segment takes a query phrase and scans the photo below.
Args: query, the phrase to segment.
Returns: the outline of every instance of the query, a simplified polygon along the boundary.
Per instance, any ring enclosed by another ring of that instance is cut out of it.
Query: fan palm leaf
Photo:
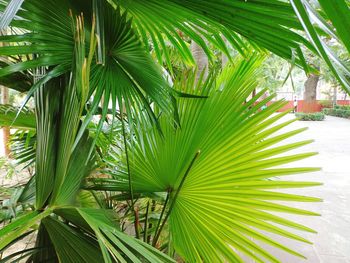
[[[112,178],[92,179],[94,189],[124,192],[115,197],[130,200],[134,209],[134,197],[166,196],[157,226],[144,231],[145,241],[149,232],[153,233],[153,247],[168,242],[184,260],[191,262],[241,262],[244,255],[260,262],[267,261],[278,262],[277,258],[257,243],[261,242],[301,257],[299,253],[274,240],[267,232],[306,243],[311,243],[301,236],[294,234],[293,229],[309,232],[313,230],[275,214],[279,212],[309,216],[318,214],[286,205],[281,201],[316,202],[318,198],[296,195],[275,190],[319,185],[312,182],[300,182],[284,179],[287,175],[317,171],[314,167],[284,168],[284,164],[300,160],[316,153],[287,155],[288,151],[312,142],[304,141],[279,146],[281,142],[305,129],[280,133],[291,121],[279,122],[287,113],[273,114],[285,104],[281,101],[271,103],[273,96],[262,99],[265,89],[252,98],[248,97],[257,86],[259,58],[248,51],[247,42],[256,47],[269,50],[286,59],[290,59],[309,70],[301,50],[303,45],[324,58],[340,81],[346,86],[348,81],[343,75],[348,70],[335,58],[330,58],[314,26],[305,1],[293,0],[290,4],[281,0],[243,1],[213,0],[200,2],[192,0],[146,1],[133,0],[87,1],[23,1],[0,1],[0,11],[4,13],[0,21],[0,28],[10,25],[19,30],[0,38],[9,45],[0,47],[0,55],[21,57],[1,64],[0,78],[11,75],[26,79],[25,71],[35,75],[38,68],[45,68],[45,72],[28,91],[27,99],[33,95],[36,103],[36,174],[30,185],[35,187],[35,211],[26,214],[0,230],[0,251],[39,226],[37,246],[43,245],[46,250],[37,253],[31,260],[47,260],[47,251],[55,254],[54,258],[63,262],[72,262],[70,250],[78,262],[114,262],[172,262],[169,258],[151,246],[121,232],[114,214],[102,209],[79,208],[76,200],[83,181],[91,172],[94,162],[94,146],[106,114],[119,115],[126,154],[115,155],[120,164],[110,170]],[[235,61],[217,78],[213,74],[205,81],[199,80],[194,90],[195,78],[183,79],[175,85],[178,89],[172,93],[161,72],[148,53],[147,47],[154,49],[160,63],[163,59],[171,70],[166,44],[167,40],[176,48],[186,63],[194,63],[188,47],[190,39],[197,42],[211,58],[210,44],[230,56],[224,38],[250,60]],[[176,106],[178,117],[169,121],[171,95],[188,93],[196,95],[197,99],[181,98]],[[87,128],[100,104],[102,116],[93,139]],[[143,126],[133,131],[134,117],[141,120],[152,119],[158,128],[145,121]],[[310,42],[294,31],[302,29],[309,34]],[[334,11],[323,2],[329,17],[334,20]],[[319,26],[325,31],[338,35],[330,26]],[[169,230],[169,236],[160,235],[167,226]],[[23,119],[20,113],[15,123],[20,124]],[[333,64],[337,62],[342,72]],[[267,109],[259,110],[268,103]],[[333,25],[339,29],[339,22]]]
[[[223,37],[235,47],[244,52],[246,47],[240,38],[241,36],[285,58],[292,59],[292,49],[297,48],[301,44],[305,44],[310,48],[312,48],[306,40],[287,28],[302,29],[289,4],[282,1],[265,1],[253,2],[231,1],[206,1],[205,4],[194,1],[171,1],[165,2],[154,0],[146,2],[142,1],[114,0],[115,3],[121,6],[131,14],[138,29],[143,37],[146,46],[149,38],[145,35],[149,35],[159,59],[163,58],[161,52],[166,53],[164,42],[164,38],[177,47],[180,53],[186,61],[192,61],[193,59],[188,47],[181,34],[187,36],[201,46],[211,59],[212,53],[208,48],[206,42],[207,41],[228,54]]]
[[[134,31],[130,20],[125,13],[115,9],[105,1],[101,1],[100,7],[101,17],[99,22],[105,24],[103,38],[99,40],[99,45],[104,44],[104,60],[102,65],[99,60],[93,60],[90,88],[88,94],[94,97],[92,101],[86,124],[90,121],[101,101],[103,101],[103,116],[107,115],[108,101],[113,100],[113,111],[117,110],[118,106],[116,102],[124,106],[130,115],[132,106],[138,109],[146,109],[148,115],[155,123],[156,119],[150,106],[150,102],[155,102],[164,113],[170,113],[171,109],[168,106],[170,88],[162,76],[161,70],[142,46],[138,36]],[[40,67],[49,67],[47,73],[32,87],[27,95],[27,100],[32,96],[39,86],[52,79],[70,71],[73,65],[74,49],[74,29],[72,25],[73,17],[77,14],[84,13],[86,44],[94,46],[89,37],[92,23],[95,18],[94,11],[91,3],[79,2],[66,0],[57,5],[56,1],[49,1],[45,3],[41,1],[32,1],[23,3],[22,8],[17,13],[18,19],[13,20],[11,26],[22,29],[24,33],[19,35],[17,34],[1,36],[0,40],[9,44],[0,48],[0,54],[8,56],[15,55],[25,55],[29,58],[19,63],[11,64],[0,69],[0,76],[2,77],[26,70],[31,70]],[[122,104],[124,99],[126,103]]]
[[[136,262],[167,262],[173,262],[170,258],[150,246],[120,232],[113,212],[109,211],[78,208],[76,201],[82,180],[92,171],[94,162],[94,154],[93,149],[94,141],[80,121],[84,107],[88,99],[90,66],[94,49],[94,41],[95,35],[91,34],[91,45],[88,53],[86,53],[83,18],[79,15],[73,23],[76,27],[75,37],[74,56],[71,72],[50,80],[35,91],[37,145],[36,149],[35,200],[35,206],[36,210],[25,214],[0,230],[0,250],[6,247],[39,226],[36,246],[44,250],[27,252],[34,254],[29,258],[30,262],[50,260],[66,262],[112,262],[116,261],[125,262],[131,260]],[[80,130],[83,130],[82,135],[78,135]],[[94,32],[94,23],[91,31]],[[69,253],[73,249],[75,253]],[[62,218],[67,224],[63,223]]]
[[[275,124],[287,113],[273,114],[278,109],[284,105],[283,101],[274,102],[265,109],[260,111],[261,106],[269,103],[273,96],[261,100],[264,90],[245,103],[245,100],[257,85],[259,58],[253,55],[249,61],[236,61],[235,66],[229,67],[216,79],[212,78],[196,93],[210,97],[206,99],[184,99],[179,102],[181,128],[176,128],[164,119],[160,119],[164,137],[160,136],[153,128],[145,129],[142,142],[138,139],[129,145],[128,156],[129,170],[126,163],[113,175],[113,179],[95,179],[95,189],[105,189],[104,184],[111,190],[129,192],[128,180],[132,181],[132,192],[137,193],[164,192],[168,194],[165,220],[159,226],[153,242],[156,246],[158,237],[168,218],[170,235],[176,251],[186,260],[190,262],[206,261],[211,262],[242,262],[242,253],[260,262],[268,261],[279,262],[272,254],[259,246],[255,241],[260,241],[301,257],[302,255],[277,242],[268,235],[261,232],[262,230],[307,243],[311,242],[282,227],[311,232],[315,231],[274,214],[275,211],[302,215],[318,215],[311,212],[281,204],[280,201],[317,202],[318,198],[296,195],[275,191],[277,189],[315,186],[319,183],[290,181],[281,179],[287,175],[317,171],[317,168],[284,168],[280,165],[303,159],[316,153],[306,153],[290,155],[286,154],[290,150],[307,144],[312,141],[303,141],[279,146],[275,145],[305,129],[301,129],[280,134],[279,131],[294,120]],[[181,91],[193,90],[192,82],[187,80],[180,84]]]
[[[78,12],[83,12],[87,17],[94,13],[97,20],[97,33],[101,40],[98,46],[97,62],[103,64],[108,56],[107,43],[105,37],[109,35],[104,25],[109,25],[105,20],[104,7],[107,2],[128,12],[128,16],[133,19],[132,26],[136,28],[145,46],[149,49],[149,38],[160,62],[164,61],[171,71],[170,57],[166,47],[166,41],[170,42],[178,51],[184,61],[190,64],[194,62],[187,42],[191,39],[199,44],[210,58],[213,57],[207,43],[210,43],[230,57],[225,40],[242,54],[247,54],[247,40],[253,47],[266,49],[284,58],[295,62],[301,66],[308,72],[308,68],[301,47],[304,46],[322,57],[345,89],[349,91],[349,82],[346,77],[349,71],[336,56],[334,56],[321,40],[317,31],[322,30],[333,37],[337,35],[347,47],[347,37],[346,24],[338,21],[348,21],[347,3],[343,0],[336,2],[332,2],[320,0],[319,2],[337,30],[328,24],[312,9],[306,0],[296,0],[289,3],[281,0],[247,1],[210,0],[202,4],[197,1],[179,1],[175,0],[164,2],[156,0],[146,1],[113,0],[109,1],[64,1],[56,8],[53,0],[45,5],[35,2],[29,3],[17,0],[5,1],[0,7],[4,12],[1,23],[3,27],[7,25],[12,21],[11,25],[28,30],[29,34],[0,38],[4,41],[33,43],[29,45],[22,45],[21,49],[12,46],[5,49],[2,54],[33,54],[31,53],[45,54],[45,58],[40,58],[35,61],[31,60],[1,71],[1,75],[27,68],[32,68],[36,65],[59,65],[48,78],[59,75],[63,72],[69,70],[68,62],[71,54],[72,41],[65,36],[70,34],[67,9]],[[294,31],[303,30],[307,33],[309,41]],[[41,33],[34,36],[31,32],[39,27]],[[14,19],[16,14],[26,20]],[[50,16],[56,17],[50,23]],[[52,30],[63,33],[53,34]],[[56,49],[51,49],[54,43]]]
[[[177,49],[184,60],[192,64],[193,60],[186,39],[191,39],[201,46],[210,59],[212,54],[206,43],[210,43],[230,57],[225,43],[229,43],[242,54],[247,54],[247,40],[253,47],[266,49],[303,67],[307,73],[308,69],[301,47],[305,47],[322,57],[345,90],[349,93],[349,81],[346,77],[350,72],[340,59],[336,57],[320,38],[320,31],[324,31],[328,35],[333,37],[338,36],[348,49],[348,34],[346,29],[349,19],[348,5],[345,0],[338,1],[334,0],[330,1],[322,0],[318,1],[333,25],[329,25],[310,5],[307,0],[296,0],[289,3],[282,1],[230,1],[226,0],[198,2],[194,0],[184,1],[175,0],[166,2],[156,0],[146,1],[113,0],[116,4],[121,6],[131,14],[147,48],[150,39],[159,61],[165,60],[167,66],[171,69],[171,65],[168,52],[164,41],[169,41]],[[307,33],[308,41],[294,30],[303,30]]]

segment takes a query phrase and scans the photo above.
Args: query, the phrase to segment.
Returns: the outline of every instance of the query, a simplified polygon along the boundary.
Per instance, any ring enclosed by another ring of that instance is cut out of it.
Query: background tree
[[[308,102],[312,102],[316,101],[317,95],[317,89],[319,81],[320,78],[319,73],[313,73],[309,74],[306,81],[305,82],[304,89],[305,87],[304,94],[304,100]],[[314,67],[317,69],[319,69],[319,67]]]

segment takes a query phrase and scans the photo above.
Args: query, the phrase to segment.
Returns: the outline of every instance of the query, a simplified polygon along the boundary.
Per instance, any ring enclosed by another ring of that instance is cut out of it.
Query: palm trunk
[[[195,61],[197,65],[198,70],[196,76],[196,81],[198,81],[198,80],[202,74],[203,74],[205,78],[208,74],[208,60],[207,56],[203,50],[196,42],[192,41],[191,46],[191,51],[193,55]]]

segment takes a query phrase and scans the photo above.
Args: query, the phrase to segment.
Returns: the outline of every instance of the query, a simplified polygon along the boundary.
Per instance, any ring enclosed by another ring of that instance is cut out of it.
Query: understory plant
[[[350,118],[350,106],[346,105],[335,105],[334,108],[324,108],[322,111],[323,113],[327,115],[339,117],[344,118]]]
[[[267,50],[292,61],[309,72],[315,70],[306,63],[301,49],[302,45],[324,58],[345,88],[347,81],[334,65],[311,24],[304,1],[226,1],[208,1],[200,5],[197,0],[181,1],[104,0],[20,1],[0,1],[0,29],[11,27],[1,38],[0,55],[7,57],[1,64],[0,81],[26,93],[26,100],[15,115],[12,110],[0,115],[0,124],[19,129],[13,139],[14,155],[21,164],[34,167],[35,172],[26,184],[10,191],[17,191],[11,205],[12,212],[0,219],[4,226],[0,231],[0,253],[29,236],[35,236],[35,245],[7,256],[2,262],[24,259],[29,262],[241,262],[247,257],[259,262],[280,262],[261,242],[300,257],[304,256],[272,238],[272,233],[304,243],[311,242],[292,231],[315,232],[309,228],[281,216],[277,212],[313,217],[316,213],[286,205],[285,201],[318,202],[318,198],[286,193],[277,189],[299,188],[320,185],[312,182],[298,182],[287,179],[287,175],[317,171],[317,168],[284,168],[285,164],[311,156],[316,153],[287,154],[290,150],[306,145],[309,141],[281,144],[286,139],[305,130],[279,131],[293,121],[280,122],[288,112],[275,114],[285,103],[281,101],[272,102],[273,95],[266,97],[264,88],[252,96],[258,85],[261,51]],[[212,61],[215,56],[208,44],[229,57],[230,63],[222,70],[211,68],[208,75],[192,73],[174,75],[166,45],[172,45],[186,67],[193,66],[195,61],[189,47],[190,41],[195,41]],[[303,29],[311,36],[309,41],[294,31]],[[34,99],[35,109],[23,108],[29,99]],[[236,49],[240,55],[232,56],[226,44]],[[174,84],[164,78],[164,67]],[[155,54],[157,62],[150,56],[150,51]],[[269,107],[261,111],[261,107],[268,103]]]
[[[323,121],[325,118],[325,114],[321,112],[312,113],[308,113],[298,112],[300,113],[296,113],[295,115],[299,120],[304,121]]]

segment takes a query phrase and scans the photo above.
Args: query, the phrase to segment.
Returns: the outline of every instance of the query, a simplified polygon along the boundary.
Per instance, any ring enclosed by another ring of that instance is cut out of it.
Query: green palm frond
[[[12,158],[16,159],[16,163],[17,165],[21,164],[25,164],[24,165],[23,169],[26,168],[31,165],[34,164],[35,160],[36,152],[36,135],[35,131],[23,131],[19,130],[12,134],[10,140],[11,152]]]
[[[37,124],[36,130],[37,134],[36,153],[36,208],[40,209],[46,206],[48,203],[53,204],[59,196],[60,191],[66,180],[72,180],[70,173],[75,169],[71,167],[70,160],[75,158],[72,154],[78,152],[80,160],[79,165],[87,164],[91,157],[90,150],[85,148],[91,146],[88,139],[84,127],[81,127],[81,135],[77,136],[79,129],[81,117],[83,110],[88,98],[89,86],[90,66],[94,49],[94,34],[91,34],[91,42],[92,46],[89,52],[85,52],[85,38],[83,21],[81,17],[77,17],[75,21],[72,20],[73,28],[76,27],[74,35],[74,62],[71,69],[72,72],[64,75],[59,78],[55,78],[49,81],[35,90],[36,114]],[[77,184],[78,186],[82,176],[86,175],[83,168],[81,173],[69,183],[73,188],[70,190],[74,192]],[[80,142],[85,142],[83,147]],[[83,152],[79,151],[83,148]]]
[[[334,75],[347,93],[350,93],[350,83],[348,77],[350,74],[350,70],[332,51],[325,43],[321,37],[317,29],[320,28],[327,32],[331,31],[331,36],[334,37],[339,36],[343,42],[349,40],[349,35],[345,32],[350,20],[349,12],[349,8],[343,0],[337,1],[327,1],[319,0],[325,12],[329,17],[339,32],[338,32],[329,25],[324,20],[318,19],[317,15],[315,16],[316,11],[312,8],[308,2],[304,0],[292,0],[291,3],[295,11],[299,18],[308,37],[315,48],[319,56],[322,57]],[[345,47],[349,48],[348,42]]]
[[[36,231],[37,237],[35,248],[24,252],[31,262],[46,261],[81,262],[175,262],[163,252],[190,262],[242,262],[242,256],[261,262],[278,262],[278,258],[259,244],[263,243],[300,257],[304,256],[274,239],[271,234],[306,243],[311,243],[293,230],[315,233],[311,229],[281,216],[279,212],[313,217],[316,213],[289,206],[285,202],[318,202],[318,198],[286,193],[284,189],[311,187],[319,183],[290,181],[285,176],[319,170],[310,167],[287,168],[282,165],[309,157],[316,153],[289,154],[290,150],[309,144],[311,140],[282,144],[285,140],[305,130],[282,131],[293,120],[283,122],[284,113],[274,113],[286,103],[265,96],[265,89],[251,98],[252,91],[258,87],[260,57],[250,52],[250,45],[259,50],[268,50],[309,70],[301,49],[305,47],[323,57],[343,85],[348,88],[348,70],[337,58],[330,55],[321,38],[322,31],[345,42],[347,20],[341,25],[339,18],[348,19],[345,12],[336,17],[338,7],[319,0],[333,25],[328,24],[303,0],[278,0],[240,1],[218,0],[199,1],[193,0],[146,1],[138,0],[82,0],[44,1],[0,0],[0,28],[10,25],[14,29],[0,38],[6,45],[0,47],[0,54],[9,58],[0,64],[0,83],[13,83],[12,88],[28,91],[26,100],[34,95],[35,113],[25,110],[19,113],[1,105],[0,124],[31,131],[16,134],[14,144],[18,159],[22,162],[35,162],[35,174],[20,192],[15,203],[27,203],[20,216],[0,230],[0,252],[18,240]],[[230,57],[226,42],[239,51],[247,60],[236,59],[217,76],[217,72],[210,73],[208,78],[187,75],[176,81],[174,90],[170,88],[161,71],[148,52],[154,51],[159,62],[171,70],[171,61],[167,46],[173,46],[185,63],[194,64],[189,47],[191,41],[197,42],[211,59],[211,45]],[[123,219],[134,221],[136,238],[124,233]],[[81,191],[82,184],[92,174],[85,189],[108,191],[105,200],[96,192]],[[116,213],[115,203],[125,207],[125,217]],[[309,41],[299,34],[301,29],[308,33]],[[102,170],[93,171],[97,163]]]
[[[46,54],[35,61],[31,60],[0,70],[0,75],[14,73],[21,69],[28,69],[40,65],[61,65],[52,70],[46,80],[69,70],[69,62],[73,44],[70,37],[71,33],[67,10],[71,10],[77,14],[83,12],[86,17],[90,17],[94,12],[97,22],[97,34],[100,38],[97,54],[97,62],[103,64],[107,57],[106,43],[105,38],[110,34],[106,30],[108,24],[104,19],[104,7],[107,2],[127,12],[132,22],[132,26],[136,28],[147,50],[154,49],[159,62],[165,61],[168,68],[172,68],[167,46],[168,42],[175,47],[186,64],[193,64],[194,60],[189,48],[190,40],[194,41],[201,46],[210,59],[214,56],[208,47],[209,43],[230,57],[226,42],[243,55],[249,54],[249,45],[259,50],[266,49],[286,59],[294,61],[301,66],[308,72],[309,68],[303,55],[302,48],[304,46],[323,58],[339,81],[349,93],[350,82],[346,77],[349,73],[349,69],[343,65],[342,61],[333,54],[320,39],[319,29],[325,31],[327,35],[339,37],[348,49],[348,34],[346,29],[348,22],[348,6],[345,0],[319,1],[324,12],[332,22],[333,26],[329,25],[305,0],[294,0],[290,3],[282,0],[245,1],[211,0],[200,3],[194,0],[183,1],[173,0],[165,2],[157,0],[145,1],[116,0],[102,1],[73,1],[65,0],[58,5],[53,1],[44,2],[15,0],[0,2],[0,11],[4,12],[1,23],[3,27],[12,21],[11,26],[25,29],[28,33],[19,36],[1,37],[1,41],[31,43],[20,48],[11,46],[2,50],[0,54]],[[300,34],[301,29],[307,33],[309,41]],[[27,20],[15,19],[15,14]],[[53,43],[57,48],[52,49]],[[51,16],[56,19],[50,21]],[[36,34],[31,33],[35,29]],[[57,34],[52,32],[62,32]]]
[[[170,258],[157,250],[151,246],[120,231],[117,226],[112,214],[107,211],[101,209],[81,208],[62,208],[55,211],[58,215],[62,216],[67,220],[84,230],[96,235],[101,251],[100,256],[104,258],[104,262],[153,262],[175,262]],[[95,262],[103,262],[101,261],[92,261]],[[76,258],[72,258],[69,260],[73,260]]]
[[[88,116],[87,120],[90,120],[97,109],[101,100],[103,105],[102,113],[106,116],[109,100],[113,100],[112,111],[125,107],[130,116],[132,107],[146,111],[148,116],[156,123],[156,118],[150,106],[151,102],[155,102],[158,107],[165,113],[172,112],[167,103],[170,99],[170,89],[163,77],[161,71],[144,48],[131,26],[131,21],[125,13],[121,13],[120,9],[115,9],[105,1],[101,1],[100,7],[101,15],[99,22],[105,24],[103,35],[98,35],[104,39],[99,39],[98,47],[104,44],[104,63],[100,65],[99,60],[92,60],[91,86],[88,95],[93,97],[90,108],[92,112]],[[74,29],[72,23],[74,16],[83,12],[84,16],[86,43],[87,47],[94,48],[94,44],[90,42],[91,26],[94,22],[93,9],[91,4],[75,2],[66,0],[57,5],[57,1],[27,1],[23,3],[22,8],[17,14],[21,19],[13,20],[11,26],[22,29],[24,33],[0,36],[0,41],[7,42],[6,46],[0,48],[0,55],[8,56],[17,55],[28,56],[24,61],[11,64],[0,69],[0,78],[26,70],[31,70],[41,67],[50,67],[47,72],[30,90],[27,96],[27,101],[39,87],[54,78],[62,75],[70,71],[74,65]]]
[[[329,1],[323,0],[319,0],[319,2],[321,6],[323,11],[325,12],[335,28],[337,29],[332,32],[336,33],[339,38],[340,38],[347,49],[349,53],[350,51],[350,34],[347,28],[349,28],[350,24],[350,15],[349,4],[345,1],[344,0],[340,1],[335,1],[333,0]]]
[[[283,101],[274,102],[264,110],[260,110],[261,106],[267,104],[273,96],[263,99],[264,89],[256,97],[244,102],[257,84],[259,59],[255,56],[248,61],[236,61],[235,66],[226,68],[219,78],[207,82],[197,94],[208,95],[208,99],[182,99],[179,103],[179,111],[181,119],[181,128],[175,128],[164,119],[160,119],[164,137],[156,133],[154,128],[146,129],[142,135],[143,141],[130,144],[129,153],[130,176],[126,165],[120,167],[118,172],[113,175],[114,179],[94,179],[95,189],[102,189],[128,192],[129,176],[132,181],[132,192],[138,193],[166,192],[169,196],[168,205],[165,219],[159,227],[157,239],[165,222],[169,217],[169,228],[171,239],[177,252],[186,260],[190,262],[204,261],[213,262],[241,262],[240,255],[244,254],[260,262],[267,260],[274,262],[279,261],[272,255],[254,242],[259,241],[276,247],[297,256],[302,255],[275,241],[259,230],[266,231],[303,242],[310,243],[305,239],[282,227],[310,232],[314,231],[280,216],[273,215],[275,211],[303,215],[316,215],[318,214],[282,204],[278,201],[314,202],[321,201],[317,198],[283,193],[274,190],[287,188],[315,186],[319,183],[290,181],[281,179],[287,175],[317,171],[317,168],[282,168],[281,165],[303,159],[316,154],[310,153],[287,155],[288,151],[312,142],[304,141],[279,146],[275,145],[305,129],[301,129],[280,134],[279,131],[294,120],[276,124],[286,113],[273,114],[278,109],[284,105]],[[193,90],[191,81],[180,83],[181,91]]]
[[[331,37],[338,36],[349,50],[347,25],[349,24],[349,8],[345,0],[322,0],[318,1],[337,31],[330,25],[314,10],[306,0],[295,0],[288,2],[278,0],[250,1],[209,0],[200,3],[194,0],[183,1],[175,0],[164,2],[156,0],[148,1],[112,0],[117,4],[121,6],[133,16],[134,23],[143,39],[146,47],[149,47],[149,38],[161,64],[165,60],[167,66],[171,69],[170,57],[166,47],[166,41],[170,42],[178,51],[186,63],[193,63],[193,58],[189,48],[189,39],[198,43],[209,57],[213,55],[208,47],[208,42],[230,57],[225,41],[245,56],[248,53],[247,42],[257,50],[266,49],[283,58],[290,60],[303,67],[305,71],[309,72],[302,50],[303,46],[322,57],[345,90],[349,93],[350,82],[346,77],[350,72],[340,59],[336,57],[320,38],[319,28]],[[302,29],[306,32],[308,39],[298,34]]]
[[[48,217],[43,220],[43,224],[45,227],[52,241],[58,258],[60,262],[68,262],[66,263],[75,262],[83,263],[86,262],[103,262],[103,259],[99,249],[97,241],[94,240],[80,231],[61,222],[52,218]]]
[[[24,0],[10,0],[12,1],[8,1],[8,4],[5,9],[0,18],[0,31],[1,31],[7,28],[7,27],[11,22],[14,18],[16,14],[20,8]]]
[[[103,107],[102,111],[105,117],[108,110],[109,101],[112,101],[112,115],[116,114],[117,109],[126,112],[130,120],[132,119],[132,110],[146,111],[149,117],[156,123],[156,118],[150,106],[152,100],[165,114],[169,114],[172,110],[168,107],[170,100],[170,89],[164,78],[162,77],[160,68],[152,60],[150,56],[143,48],[137,36],[131,26],[131,20],[127,18],[127,14],[120,11],[119,9],[115,10],[106,5],[103,8],[103,13],[105,34],[104,43],[106,52],[104,64],[99,64],[92,67],[91,80],[92,92],[96,91],[94,100],[98,101],[103,100]]]
[[[154,248],[119,231],[118,221],[115,221],[115,212],[96,209],[75,207],[81,182],[93,169],[94,161],[94,154],[93,150],[94,140],[81,122],[83,112],[89,93],[90,68],[94,45],[94,34],[91,34],[91,46],[89,52],[86,52],[83,20],[80,15],[73,23],[76,27],[74,53],[74,62],[71,72],[60,77],[52,79],[35,91],[36,112],[36,175],[27,185],[29,189],[33,181],[36,187],[35,196],[35,211],[28,212],[0,230],[0,250],[4,249],[24,235],[39,227],[36,246],[40,251],[28,251],[32,262],[58,258],[61,262],[130,262],[172,262],[174,261]],[[94,32],[94,23],[91,30]]]
[[[16,90],[20,92],[24,92],[29,90],[33,84],[33,80],[32,76],[29,75],[31,74],[27,74],[24,72],[18,72],[13,74],[1,77],[0,80],[0,85],[4,86],[8,88]],[[14,63],[13,62],[9,63],[8,61],[4,62],[5,61],[0,61],[0,68],[4,68]]]
[[[224,0],[216,1],[212,0],[201,3],[195,0],[183,1],[174,0],[165,2],[156,0],[146,1],[113,0],[115,3],[121,6],[131,14],[134,22],[143,38],[146,45],[148,45],[148,35],[161,63],[163,52],[168,59],[167,51],[165,47],[165,39],[171,42],[178,50],[185,61],[192,62],[193,60],[186,38],[191,39],[201,46],[208,56],[212,59],[212,53],[205,42],[209,42],[229,56],[224,39],[242,53],[246,53],[246,44],[242,41],[242,37],[287,59],[292,59],[292,49],[299,48],[300,43],[312,49],[311,44],[288,28],[302,29],[290,5],[282,1],[230,1]]]
[[[25,108],[18,114],[19,108],[14,106],[1,104],[0,107],[0,127],[3,126],[12,127],[12,128],[28,130],[35,130],[36,125],[36,121],[34,112],[32,110]]]
[[[40,223],[37,244],[38,251],[32,251],[33,256],[28,262],[38,262],[34,260],[53,259],[57,256],[61,262],[131,262],[169,262],[176,262],[151,246],[120,231],[112,211],[99,209],[67,207],[53,209],[48,209],[41,213],[35,211],[22,216],[0,230],[0,251],[18,239],[24,238],[22,236],[33,232],[30,228],[36,228],[35,224]],[[65,219],[65,223],[57,219],[57,215]],[[56,216],[51,216],[54,212]]]
[[[57,262],[58,260],[57,255],[55,252],[54,247],[51,240],[48,232],[44,225],[45,224],[40,224],[38,228],[37,234],[36,241],[34,248],[35,249],[32,254],[27,260],[28,263],[41,262],[49,261],[53,262]]]
[[[91,33],[91,46],[89,52],[86,52],[85,41],[84,21],[82,16],[78,16],[74,24],[76,26],[75,39],[75,58],[71,74],[64,76],[63,81],[65,81],[64,92],[62,96],[62,102],[59,115],[60,117],[59,125],[60,129],[57,136],[57,146],[54,184],[52,194],[50,198],[50,204],[57,204],[61,201],[61,205],[66,203],[69,199],[75,199],[77,188],[79,189],[81,179],[90,171],[93,161],[92,149],[93,143],[84,126],[80,127],[83,110],[88,99],[89,87],[90,67],[95,46],[95,36]],[[94,25],[92,25],[92,32],[94,32]],[[66,187],[67,192],[61,190]]]
[[[1,36],[1,41],[8,44],[1,48],[0,54],[8,56],[15,55],[28,55],[27,59],[23,61],[1,69],[1,76],[29,69],[34,69],[41,66],[57,66],[51,75],[57,76],[69,70],[72,58],[74,47],[73,31],[71,24],[72,19],[67,11],[70,7],[67,1],[62,2],[61,5],[55,5],[53,1],[49,1],[45,4],[39,1],[30,2],[25,1],[16,15],[22,19],[14,19],[10,25],[23,30],[21,35],[14,33]],[[34,54],[41,57],[33,57]]]
[[[22,215],[12,222],[1,229],[0,230],[0,250],[1,250],[19,237],[28,232],[41,220],[46,217],[52,213],[52,209],[48,209],[43,212],[33,211],[32,211]]]
[[[44,86],[39,88],[35,95],[36,107],[36,119],[38,120],[36,130],[37,134],[36,153],[36,165],[35,169],[36,173],[36,207],[40,208],[44,206],[53,189],[55,171],[57,146],[56,142],[58,135],[58,124],[55,117],[59,116],[59,102],[57,99],[60,95],[60,91],[59,78],[58,80],[49,82]],[[49,174],[52,176],[47,176]]]

